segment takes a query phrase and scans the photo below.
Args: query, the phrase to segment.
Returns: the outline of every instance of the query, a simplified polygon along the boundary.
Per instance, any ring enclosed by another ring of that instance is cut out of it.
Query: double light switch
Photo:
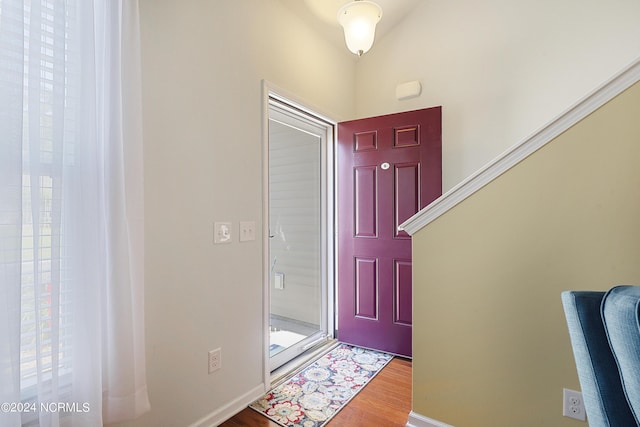
[[[231,222],[214,222],[214,244],[229,243],[233,242],[232,224]],[[255,230],[255,221],[239,222],[239,238],[240,242],[253,241],[256,239]]]

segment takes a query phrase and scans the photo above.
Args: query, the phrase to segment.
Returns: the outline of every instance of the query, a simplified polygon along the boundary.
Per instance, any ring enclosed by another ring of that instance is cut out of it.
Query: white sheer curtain
[[[95,426],[135,418],[149,409],[146,385],[144,342],[143,269],[143,188],[138,11],[138,0],[0,0],[0,406],[0,427],[25,425],[54,426]]]

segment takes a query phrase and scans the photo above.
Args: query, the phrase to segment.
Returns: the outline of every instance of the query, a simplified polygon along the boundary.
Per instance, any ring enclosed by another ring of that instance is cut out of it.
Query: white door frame
[[[263,372],[265,391],[271,387],[271,370],[269,348],[270,335],[269,331],[270,321],[270,249],[269,228],[270,224],[269,189],[269,108],[270,98],[292,107],[290,111],[302,114],[328,129],[326,148],[324,155],[324,166],[323,175],[327,181],[325,185],[326,191],[325,197],[326,207],[323,212],[323,222],[326,226],[324,243],[322,249],[323,255],[324,289],[327,309],[325,313],[328,337],[333,338],[335,327],[335,270],[336,266],[335,255],[335,148],[337,122],[326,115],[320,114],[317,109],[311,107],[305,101],[265,80],[262,83],[263,101],[262,116],[263,164],[262,178],[263,182],[263,275]]]

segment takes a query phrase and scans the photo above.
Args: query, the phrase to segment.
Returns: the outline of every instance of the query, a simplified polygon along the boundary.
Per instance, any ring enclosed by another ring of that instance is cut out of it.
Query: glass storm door
[[[268,160],[269,180],[268,185],[269,247],[269,347],[270,367],[272,371],[319,343],[326,341],[328,334],[328,239],[329,233],[327,183],[331,166],[327,162],[328,137],[332,137],[333,127],[306,114],[278,100],[269,98]]]

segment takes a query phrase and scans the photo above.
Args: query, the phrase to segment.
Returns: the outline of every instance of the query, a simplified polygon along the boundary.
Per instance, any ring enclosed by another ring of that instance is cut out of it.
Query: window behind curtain
[[[89,411],[40,411],[20,413],[0,413],[0,425],[95,426],[132,419],[149,410],[146,382],[144,339],[143,201],[141,112],[139,98],[138,0],[0,0],[0,402],[25,402],[37,404],[58,403],[91,407]]]
[[[70,284],[65,278],[65,252],[63,191],[62,180],[63,162],[70,163],[73,134],[68,133],[74,126],[68,126],[73,119],[72,102],[74,94],[70,60],[68,35],[73,11],[66,1],[26,0],[24,4],[24,61],[23,126],[22,240],[20,377],[23,400],[32,400],[36,394],[38,381],[50,381],[55,377],[60,389],[64,389],[66,376],[71,370],[71,351]]]

